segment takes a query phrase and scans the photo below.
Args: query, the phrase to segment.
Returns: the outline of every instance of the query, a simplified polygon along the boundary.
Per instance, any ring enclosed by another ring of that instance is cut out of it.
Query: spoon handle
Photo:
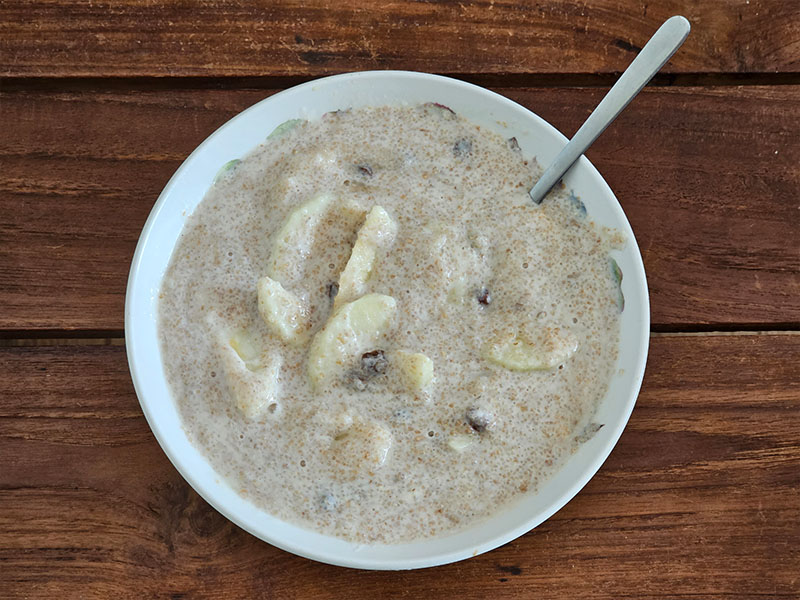
[[[597,138],[662,67],[684,42],[690,31],[690,24],[683,16],[673,16],[663,23],[598,105],[574,136],[562,150],[530,191],[530,195],[534,203],[540,204],[544,197]]]

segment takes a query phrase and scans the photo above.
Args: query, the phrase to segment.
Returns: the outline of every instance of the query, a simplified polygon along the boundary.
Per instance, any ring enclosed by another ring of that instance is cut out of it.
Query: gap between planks
[[[38,347],[61,346],[125,346],[125,337],[112,337],[104,338],[88,337],[84,338],[78,337],[61,338],[57,337],[33,337],[29,338],[0,338],[0,348],[7,347]],[[650,338],[671,337],[717,337],[724,336],[728,337],[739,336],[800,336],[800,330],[771,330],[749,331],[705,331],[663,332],[651,331]]]
[[[330,73],[317,76],[170,76],[78,77],[0,77],[3,91],[55,91],[124,90],[224,89],[232,90],[251,89],[282,89],[338,73]],[[609,87],[617,81],[622,72],[602,73],[450,73],[444,72],[437,74],[487,87],[522,88],[551,87]],[[659,73],[647,84],[652,87],[688,87],[707,86],[724,87],[737,86],[800,85],[800,72],[762,73],[699,73]]]

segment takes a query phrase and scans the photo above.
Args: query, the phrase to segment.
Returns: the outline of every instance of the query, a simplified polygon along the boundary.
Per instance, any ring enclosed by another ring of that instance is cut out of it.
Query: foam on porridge
[[[167,377],[190,439],[240,494],[276,516],[351,541],[392,543],[435,536],[474,524],[524,494],[534,492],[597,427],[592,417],[607,388],[616,362],[621,302],[617,270],[608,253],[622,242],[618,234],[596,227],[577,198],[564,189],[550,194],[540,206],[533,205],[527,193],[539,172],[534,159],[526,159],[518,144],[459,117],[445,107],[429,104],[416,107],[378,107],[329,113],[317,121],[286,123],[243,160],[227,165],[186,224],[163,282],[159,304],[160,333]]]

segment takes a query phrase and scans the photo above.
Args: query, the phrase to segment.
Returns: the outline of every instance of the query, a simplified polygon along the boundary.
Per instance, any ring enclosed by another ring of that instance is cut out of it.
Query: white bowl
[[[432,566],[465,559],[507,543],[543,522],[561,508],[586,484],[606,459],[624,429],[634,405],[644,372],[649,338],[649,302],[643,263],[630,226],[612,191],[589,161],[583,156],[563,180],[584,202],[591,220],[617,229],[627,236],[627,247],[614,255],[623,272],[624,310],[622,314],[618,369],[594,420],[606,424],[594,437],[580,447],[559,472],[538,491],[475,526],[447,536],[396,545],[362,545],[326,536],[275,518],[236,494],[187,439],[176,405],[171,398],[163,370],[157,328],[157,300],[163,274],[187,216],[203,198],[219,168],[229,160],[240,157],[259,144],[274,127],[291,118],[315,118],[330,110],[371,105],[435,102],[449,106],[459,114],[506,137],[515,136],[526,156],[533,155],[546,166],[566,143],[566,138],[540,117],[505,97],[471,84],[439,76],[411,72],[381,71],[343,74],[303,84],[263,100],[227,122],[200,145],[177,170],[161,194],[144,227],[133,260],[128,283],[125,312],[126,347],[133,382],[144,413],[157,440],[180,473],[199,494],[226,517],[259,538],[292,553],[330,564],[369,569],[406,569]]]

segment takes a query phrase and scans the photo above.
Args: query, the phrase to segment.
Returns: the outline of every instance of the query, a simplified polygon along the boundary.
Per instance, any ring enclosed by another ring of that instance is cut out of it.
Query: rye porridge
[[[185,226],[161,288],[159,323],[166,374],[190,439],[240,494],[275,516],[353,541],[394,543],[449,533],[493,514],[522,494],[534,492],[599,425],[592,418],[615,368],[621,307],[620,272],[608,253],[622,243],[619,234],[595,226],[580,200],[565,190],[551,193],[541,205],[532,205],[527,192],[540,171],[515,142],[474,125],[440,104],[335,111],[314,122],[288,121],[244,159],[227,164]]]

